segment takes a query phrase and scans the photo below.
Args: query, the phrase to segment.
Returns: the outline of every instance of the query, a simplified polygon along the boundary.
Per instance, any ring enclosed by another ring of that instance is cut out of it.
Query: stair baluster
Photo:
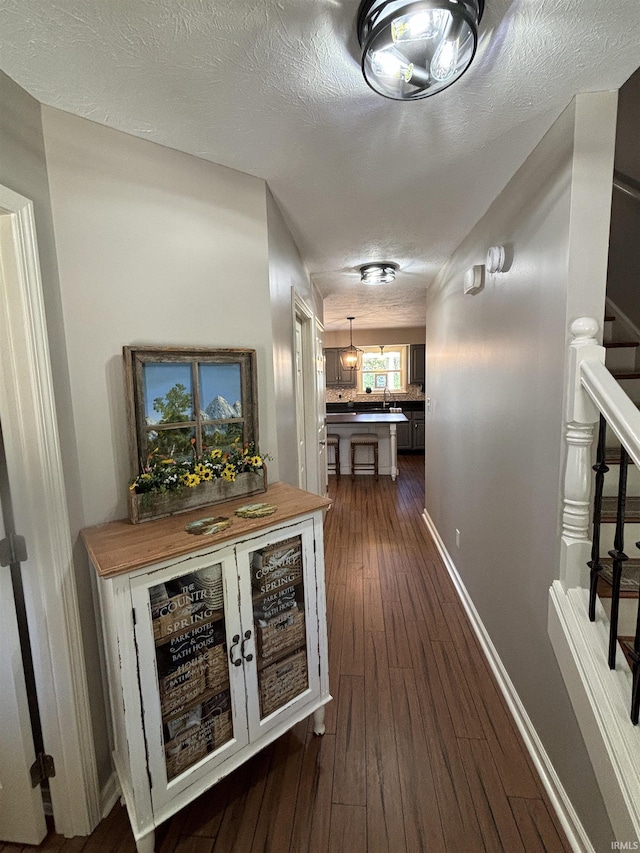
[[[640,713],[640,589],[639,592],[636,625],[633,648],[629,650],[629,656],[632,661],[633,685],[632,689],[631,720],[634,725],[638,725]],[[636,547],[640,549],[640,541],[636,543]]]
[[[605,474],[610,470],[605,462],[606,446],[606,435],[607,423],[605,417],[600,415],[596,463],[592,466],[595,473],[595,487],[591,560],[587,564],[590,569],[589,620],[595,622],[595,607],[599,574],[603,568],[600,562],[600,534],[603,490]]]
[[[621,580],[623,563],[628,560],[628,556],[624,553],[624,529],[626,502],[627,474],[629,455],[622,444],[621,449],[619,473],[616,529],[613,549],[608,552],[613,561],[612,572],[612,596],[608,661],[610,669],[615,669],[616,654],[618,642],[617,634]]]

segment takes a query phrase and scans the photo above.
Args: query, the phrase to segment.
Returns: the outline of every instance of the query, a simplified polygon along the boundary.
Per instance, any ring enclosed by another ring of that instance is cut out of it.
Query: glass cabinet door
[[[160,732],[161,743],[150,747],[150,764],[162,765],[168,784],[185,774],[213,753],[219,754],[226,747],[225,753],[247,741],[244,681],[241,665],[231,666],[229,651],[233,649],[232,658],[241,662],[239,615],[237,611],[237,578],[233,561],[225,568],[225,559],[188,561],[189,570],[182,573],[159,571],[147,576],[141,586],[133,591],[134,605],[142,605],[150,617],[150,625],[136,627],[140,658],[140,675],[148,737]],[[225,582],[235,588],[235,595],[225,595]],[[230,612],[226,601],[233,602]],[[148,677],[155,669],[155,679]]]
[[[296,532],[288,535],[281,531],[282,538],[259,542],[243,556],[248,563],[250,582],[250,615],[243,618],[243,624],[249,617],[253,624],[252,631],[255,641],[256,663],[254,670],[246,674],[252,679],[257,693],[257,700],[250,709],[250,723],[262,730],[270,727],[269,719],[277,722],[277,711],[296,700],[305,703],[317,688],[316,681],[310,661],[317,661],[317,619],[315,603],[314,566],[312,527],[298,524]],[[239,566],[243,562],[239,554]]]

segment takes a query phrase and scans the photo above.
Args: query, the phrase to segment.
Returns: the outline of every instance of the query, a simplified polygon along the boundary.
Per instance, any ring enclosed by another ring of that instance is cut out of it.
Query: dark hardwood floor
[[[394,484],[386,477],[330,478],[330,494],[335,503],[327,515],[325,538],[331,686],[334,701],[327,707],[327,733],[315,738],[308,722],[299,725],[158,829],[156,853],[413,853],[445,851],[456,853],[568,853],[569,847],[421,517],[424,501],[424,456],[400,456],[400,476]],[[118,804],[90,838],[64,839],[52,833],[40,849],[64,853],[131,853],[135,848],[125,810]],[[31,848],[0,844],[0,853],[17,853]]]

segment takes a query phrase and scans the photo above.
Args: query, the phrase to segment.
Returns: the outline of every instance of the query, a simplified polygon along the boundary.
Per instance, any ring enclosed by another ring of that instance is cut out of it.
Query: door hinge
[[[52,756],[40,752],[30,769],[32,789],[36,787],[46,779],[51,778],[55,776],[55,769],[54,760]]]
[[[14,564],[25,562],[27,558],[26,542],[24,537],[14,533],[10,533],[9,535],[0,541],[0,566],[10,566]]]

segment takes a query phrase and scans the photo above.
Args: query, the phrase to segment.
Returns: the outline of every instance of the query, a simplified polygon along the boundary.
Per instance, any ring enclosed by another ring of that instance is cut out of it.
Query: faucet
[[[387,407],[388,402],[392,402],[392,396],[388,386],[385,386],[383,396],[383,409],[386,409]],[[387,400],[387,393],[389,396],[389,400]]]

